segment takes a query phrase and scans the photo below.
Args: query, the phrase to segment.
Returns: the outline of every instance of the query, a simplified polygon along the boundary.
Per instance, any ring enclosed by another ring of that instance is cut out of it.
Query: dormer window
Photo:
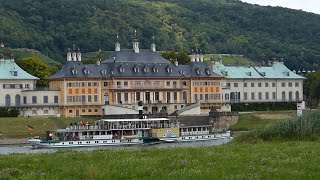
[[[221,72],[224,76],[228,76],[228,71],[221,71]]]
[[[266,76],[266,72],[260,72],[261,77],[262,76]]]
[[[119,72],[123,73],[125,71],[124,68],[125,67],[119,66],[118,71],[119,69]]]
[[[143,71],[146,73],[150,71],[149,70],[146,65],[143,67]]]
[[[198,66],[195,70],[195,71],[198,75],[202,74],[202,72]]]
[[[86,75],[90,74],[89,73],[89,70],[87,69],[83,69],[83,73]]]
[[[153,73],[158,72],[158,68],[155,66],[153,66],[152,71],[155,72]]]
[[[72,74],[75,74],[73,75],[77,74],[77,70],[73,68],[70,69],[70,70]]]
[[[288,71],[287,72],[283,72],[283,74],[285,74],[287,76],[291,75],[290,74]]]
[[[12,75],[14,76],[18,76],[18,72],[16,71],[11,71]]]
[[[180,70],[179,73],[183,75],[186,73],[182,70]]]
[[[172,73],[172,68],[169,67],[169,64],[166,68],[166,70],[168,73]]]
[[[133,71],[135,72],[139,72],[139,68],[136,66],[134,66]]]
[[[100,71],[102,75],[106,75],[107,73],[107,71],[106,70],[102,70]]]
[[[246,73],[248,76],[252,76],[252,73],[251,72],[247,72]]]
[[[208,66],[205,70],[208,75],[212,74],[211,71],[211,70]]]

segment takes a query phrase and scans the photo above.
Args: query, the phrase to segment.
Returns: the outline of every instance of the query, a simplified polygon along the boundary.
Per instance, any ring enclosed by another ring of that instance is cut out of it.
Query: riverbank
[[[0,146],[16,145],[19,145],[28,144],[27,140],[26,138],[23,138],[19,139],[0,139]]]

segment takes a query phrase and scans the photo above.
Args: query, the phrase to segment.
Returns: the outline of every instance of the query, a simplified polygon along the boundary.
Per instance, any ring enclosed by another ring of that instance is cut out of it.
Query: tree
[[[184,65],[190,63],[191,61],[191,59],[185,51],[181,51],[177,53],[173,51],[169,51],[171,52],[165,52],[161,54],[162,57],[169,60],[173,63],[177,60],[179,63],[180,64]]]
[[[312,73],[308,73],[306,82],[305,83],[305,93],[309,98],[314,99],[320,99],[320,71],[319,71]]]
[[[36,57],[26,57],[28,58],[24,58],[17,60],[17,64],[23,69],[27,72],[41,79],[37,82],[38,87],[39,86],[43,86],[42,87],[48,86],[48,79],[47,79],[51,74],[54,69],[49,67],[48,65],[44,64],[41,60]]]

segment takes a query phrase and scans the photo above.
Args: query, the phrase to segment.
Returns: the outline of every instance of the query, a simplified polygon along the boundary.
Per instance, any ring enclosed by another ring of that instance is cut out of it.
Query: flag
[[[34,128],[32,126],[28,125],[27,124],[27,129],[28,131],[32,131]]]

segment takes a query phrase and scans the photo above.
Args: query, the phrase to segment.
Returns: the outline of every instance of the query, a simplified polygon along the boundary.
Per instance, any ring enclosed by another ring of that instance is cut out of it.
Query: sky
[[[266,7],[267,5],[274,6],[278,6],[285,7],[293,9],[302,9],[303,11],[312,12],[318,14],[320,14],[320,0],[241,0],[241,1],[253,4],[265,5]]]

